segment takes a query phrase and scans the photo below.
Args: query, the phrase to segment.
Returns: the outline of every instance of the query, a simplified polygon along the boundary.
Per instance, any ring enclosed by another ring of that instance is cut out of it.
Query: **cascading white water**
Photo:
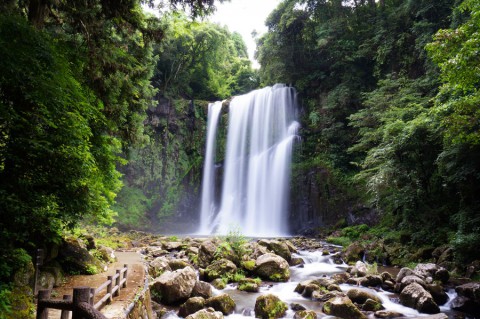
[[[287,215],[288,189],[292,147],[299,125],[295,120],[296,93],[293,88],[278,84],[272,87],[263,88],[235,98],[229,103],[229,122],[220,207],[215,208],[213,195],[214,180],[205,170],[202,196],[201,233],[214,233],[225,234],[232,230],[239,231],[246,236],[276,236],[287,235]],[[206,165],[208,158],[213,158],[215,150],[207,146]],[[211,125],[210,123],[208,136],[210,142]],[[209,123],[214,122],[209,117]]]
[[[208,107],[207,139],[206,148],[207,152],[206,153],[204,165],[204,172],[202,184],[201,214],[200,225],[200,232],[205,233],[209,232],[209,221],[213,215],[215,206],[214,201],[215,185],[214,181],[215,175],[215,169],[216,137],[219,116],[221,112],[222,102],[210,103]]]

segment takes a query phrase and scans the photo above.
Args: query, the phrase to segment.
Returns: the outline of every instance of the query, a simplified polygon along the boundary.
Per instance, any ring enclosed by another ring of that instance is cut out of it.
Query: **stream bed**
[[[348,265],[334,263],[334,254],[324,256],[322,250],[314,251],[300,251],[291,256],[303,258],[304,264],[290,267],[291,275],[289,282],[263,282],[259,292],[255,293],[241,291],[237,289],[237,284],[228,284],[226,288],[221,290],[214,289],[214,295],[229,294],[235,302],[236,306],[234,313],[225,317],[228,318],[255,318],[254,308],[257,297],[263,294],[272,294],[277,296],[281,300],[290,306],[283,318],[294,318],[295,312],[292,308],[292,304],[297,304],[302,306],[308,310],[312,310],[316,312],[318,318],[337,318],[324,314],[322,311],[323,302],[318,301],[303,297],[302,295],[294,291],[298,283],[312,279],[317,279],[323,277],[330,277],[335,274],[340,274],[346,272]],[[406,307],[400,304],[398,294],[386,291],[379,288],[374,289],[346,284],[341,284],[340,287],[342,291],[346,292],[350,289],[355,288],[365,290],[376,295],[380,298],[385,311],[394,312],[403,315],[389,318],[414,318],[428,316],[428,314],[423,314],[412,308]],[[449,305],[451,300],[457,295],[453,289],[448,292],[449,300],[446,304],[440,307],[441,312],[447,314],[449,318],[465,318],[463,319],[473,318],[451,310]],[[180,318],[175,311],[170,311],[161,318],[173,319]],[[376,318],[373,312],[367,312],[368,318]],[[394,277],[399,269],[390,269]],[[382,268],[382,270],[388,270],[388,268]]]

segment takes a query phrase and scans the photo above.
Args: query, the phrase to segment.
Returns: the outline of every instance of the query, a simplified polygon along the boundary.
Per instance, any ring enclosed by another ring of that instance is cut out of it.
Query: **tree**
[[[477,1],[465,0],[457,8],[456,14],[466,16],[465,21],[455,29],[443,29],[437,32],[432,43],[427,45],[428,53],[441,70],[441,79],[443,83],[435,100],[435,105],[432,112],[440,124],[443,131],[444,139],[443,152],[439,155],[438,164],[443,176],[445,185],[456,198],[451,221],[457,227],[454,242],[458,258],[464,261],[472,261],[477,255],[477,248],[480,243],[480,201],[478,197],[480,190],[480,114],[478,105],[480,104],[480,77],[478,73],[480,62],[478,51],[480,44],[480,5]]]

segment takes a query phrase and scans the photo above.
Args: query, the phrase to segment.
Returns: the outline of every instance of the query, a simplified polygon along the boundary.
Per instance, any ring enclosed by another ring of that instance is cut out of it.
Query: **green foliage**
[[[143,225],[148,224],[145,214],[150,208],[150,202],[149,200],[140,189],[126,186],[121,189],[118,195],[118,199],[116,203],[112,208],[119,213],[116,221],[120,228],[134,229],[140,229],[146,226]]]
[[[234,94],[243,93],[257,86],[255,74],[246,54],[246,47],[241,37],[236,33],[231,33],[225,28],[213,23],[193,21],[181,13],[164,14],[162,21],[165,30],[165,38],[156,49],[159,56],[154,79],[166,96],[177,98],[182,97],[190,99],[203,99],[207,100],[224,99]]]
[[[352,242],[351,238],[339,236],[341,237],[334,236],[330,236],[326,238],[326,240],[329,244],[330,243],[344,247],[348,247]]]

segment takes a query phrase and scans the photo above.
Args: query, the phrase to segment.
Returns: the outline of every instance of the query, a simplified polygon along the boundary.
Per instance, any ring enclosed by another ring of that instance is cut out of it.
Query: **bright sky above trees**
[[[254,61],[253,57],[256,46],[254,38],[252,36],[252,31],[256,31],[259,35],[264,33],[268,30],[265,25],[265,21],[268,16],[281,1],[277,0],[231,0],[230,2],[220,3],[216,4],[217,10],[209,19],[214,22],[227,26],[231,32],[235,31],[241,34],[248,48],[249,57],[253,62],[254,67],[258,68],[258,62]]]

